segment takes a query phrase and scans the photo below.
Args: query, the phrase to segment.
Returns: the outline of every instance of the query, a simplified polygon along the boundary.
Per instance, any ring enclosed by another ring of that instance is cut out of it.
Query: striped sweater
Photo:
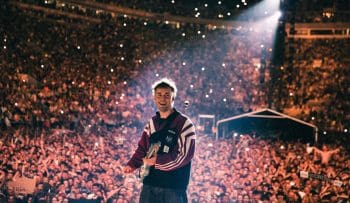
[[[158,111],[155,116],[151,118],[144,129],[141,139],[139,140],[137,149],[128,163],[128,165],[135,168],[139,168],[143,164],[142,160],[145,156],[151,144],[159,141],[161,142],[161,146],[158,152],[155,166],[151,167],[149,175],[143,180],[143,184],[159,187],[171,188],[175,189],[186,190],[190,177],[191,163],[195,150],[195,138],[196,140],[195,128],[190,119],[174,109],[174,112],[165,119],[160,118]],[[170,125],[166,124],[170,121],[172,122]]]

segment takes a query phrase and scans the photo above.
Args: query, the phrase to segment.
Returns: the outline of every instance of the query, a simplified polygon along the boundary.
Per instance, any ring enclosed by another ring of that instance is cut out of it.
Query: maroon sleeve
[[[138,146],[134,153],[132,157],[128,162],[127,165],[128,165],[134,168],[138,168],[143,165],[143,160],[141,160],[145,157],[150,144],[149,137],[146,130],[142,133],[142,136],[138,143]]]

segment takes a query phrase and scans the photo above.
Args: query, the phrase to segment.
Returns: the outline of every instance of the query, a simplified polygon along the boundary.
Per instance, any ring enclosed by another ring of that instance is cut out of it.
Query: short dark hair
[[[155,90],[158,88],[170,88],[174,94],[174,98],[176,96],[177,92],[177,88],[174,81],[170,79],[166,78],[163,78],[159,80],[154,83],[153,83],[152,87],[152,91],[153,95],[155,94]]]

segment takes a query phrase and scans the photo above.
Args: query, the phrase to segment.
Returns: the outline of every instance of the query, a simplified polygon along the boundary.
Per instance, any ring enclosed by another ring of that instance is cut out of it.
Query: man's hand
[[[143,163],[149,166],[151,166],[155,165],[156,161],[156,157],[153,157],[148,159],[144,158],[143,161]]]
[[[131,173],[137,169],[130,166],[126,165],[128,166],[125,166],[123,171],[125,172],[123,173]]]

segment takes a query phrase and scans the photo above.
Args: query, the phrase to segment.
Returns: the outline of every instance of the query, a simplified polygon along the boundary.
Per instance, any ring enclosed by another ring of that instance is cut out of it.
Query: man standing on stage
[[[187,197],[186,190],[190,179],[191,161],[194,155],[195,149],[195,138],[196,140],[195,128],[190,119],[178,111],[174,107],[174,101],[177,90],[174,82],[166,78],[164,78],[153,84],[152,88],[155,105],[157,106],[158,112],[149,121],[144,129],[142,136],[138,143],[138,147],[124,169],[124,173],[130,173],[141,167],[146,170],[140,172],[143,179],[143,186],[140,198],[140,203],[159,203],[163,202],[170,203],[187,203]]]

